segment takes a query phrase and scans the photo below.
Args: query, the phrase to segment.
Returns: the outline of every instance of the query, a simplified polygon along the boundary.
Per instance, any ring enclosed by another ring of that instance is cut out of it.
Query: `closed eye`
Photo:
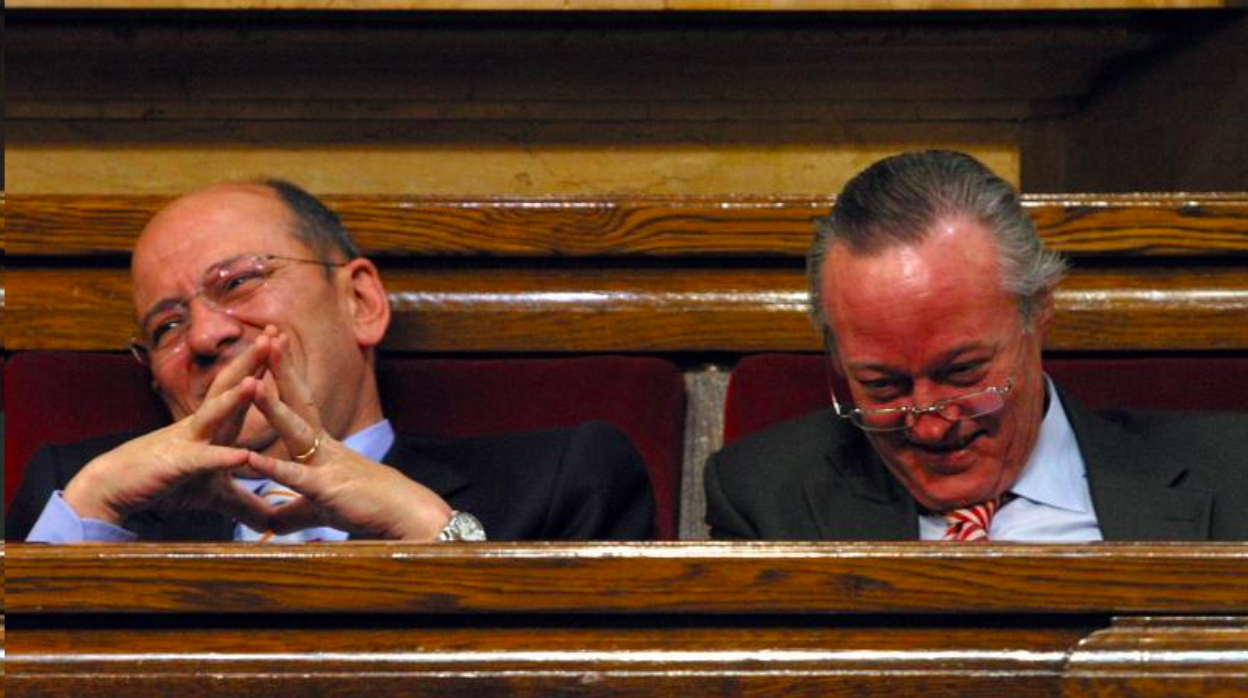
[[[218,284],[217,298],[222,299],[245,296],[258,288],[267,277],[263,270],[249,270],[225,276]]]
[[[161,318],[154,322],[152,327],[148,333],[151,343],[153,347],[159,347],[181,327],[184,321],[181,315],[172,315],[164,318]]]
[[[946,381],[958,385],[967,386],[976,384],[980,382],[984,379],[984,363],[976,363],[974,364],[965,364],[952,367],[945,371],[943,377]]]
[[[873,403],[885,403],[902,397],[906,391],[906,382],[890,378],[871,379],[857,381],[866,395]]]

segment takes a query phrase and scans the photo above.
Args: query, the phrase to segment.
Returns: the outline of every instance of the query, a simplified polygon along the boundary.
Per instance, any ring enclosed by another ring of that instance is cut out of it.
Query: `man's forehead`
[[[161,210],[147,223],[136,244],[136,254],[150,247],[159,246],[171,237],[175,239],[200,232],[204,233],[225,234],[235,231],[242,233],[265,226],[288,224],[292,217],[288,209],[272,190],[258,185],[226,184],[212,187],[176,199]]]
[[[959,219],[938,222],[920,240],[886,246],[866,252],[852,249],[846,244],[835,242],[828,248],[822,282],[825,295],[843,295],[848,298],[871,297],[881,294],[894,294],[900,299],[910,296],[920,297],[936,293],[942,293],[971,284],[984,288],[1000,284],[1000,264],[996,241],[984,227],[976,222]]]
[[[178,199],[154,216],[137,241],[131,264],[131,291],[136,313],[141,315],[151,305],[167,298],[185,294],[188,288],[197,285],[210,267],[228,259],[248,254],[299,254],[304,246],[293,233],[293,216],[273,191],[261,185],[217,185]]]
[[[915,244],[898,245],[861,255],[840,244],[829,249],[823,283],[824,310],[833,330],[840,355],[848,364],[869,363],[927,365],[968,346],[996,347],[1017,314],[1017,300],[1003,288],[995,244],[986,232],[954,225],[945,227]]]

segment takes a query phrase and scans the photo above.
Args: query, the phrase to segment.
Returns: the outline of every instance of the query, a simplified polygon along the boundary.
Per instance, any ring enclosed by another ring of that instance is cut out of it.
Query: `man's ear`
[[[1054,296],[1053,289],[1046,289],[1039,292],[1033,297],[1031,319],[1033,330],[1042,339],[1047,336],[1054,314]]]
[[[382,341],[388,328],[391,315],[389,299],[377,268],[369,259],[357,258],[345,264],[344,272],[347,295],[355,337],[361,347],[374,348]]]

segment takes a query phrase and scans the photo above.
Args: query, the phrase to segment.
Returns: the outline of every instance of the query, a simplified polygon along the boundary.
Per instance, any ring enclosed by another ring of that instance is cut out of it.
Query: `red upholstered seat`
[[[684,385],[676,365],[658,358],[598,356],[561,359],[444,360],[389,358],[382,361],[378,371],[387,414],[399,432],[446,436],[466,436],[506,431],[571,425],[593,418],[616,424],[632,438],[647,465],[655,490],[657,509],[656,530],[661,538],[675,539],[678,511],[684,406]],[[148,386],[150,378],[129,356],[103,353],[32,352],[11,356],[5,370],[13,403],[6,428],[6,506],[20,480],[22,468],[39,444],[71,441],[125,429],[151,429],[169,420],[166,410]]]
[[[1045,369],[1064,390],[1088,406],[1098,409],[1115,407],[1145,409],[1248,411],[1248,357],[1185,357],[1143,356],[1123,358],[1081,358],[1057,357],[1046,359]],[[761,354],[743,358],[731,373],[725,408],[725,443],[775,423],[830,406],[823,356],[815,354]],[[842,383],[837,396],[848,394]]]

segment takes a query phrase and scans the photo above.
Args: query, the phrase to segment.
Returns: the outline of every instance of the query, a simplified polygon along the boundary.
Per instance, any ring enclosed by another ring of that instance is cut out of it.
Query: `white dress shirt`
[[[1046,375],[1049,404],[1035,445],[1018,479],[1009,490],[1016,497],[996,512],[989,529],[989,540],[1053,542],[1103,541],[1093,506],[1084,463],[1073,431],[1054,385]],[[948,524],[939,514],[919,514],[920,538],[924,540],[942,540]]]

